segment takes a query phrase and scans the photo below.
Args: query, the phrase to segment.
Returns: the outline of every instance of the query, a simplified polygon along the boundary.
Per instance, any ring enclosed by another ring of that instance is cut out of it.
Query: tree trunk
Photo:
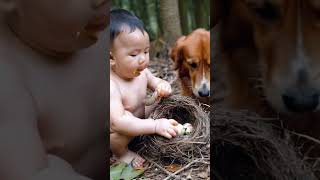
[[[160,17],[160,5],[159,0],[156,0],[156,14],[157,22],[159,29],[158,33],[159,31],[158,37],[162,35],[163,34],[163,30]]]
[[[209,27],[209,18],[210,9],[210,5],[208,1],[201,1],[201,3],[200,4],[199,0],[193,0],[193,3],[195,8],[195,12],[194,14],[196,23],[196,27],[199,28],[205,28]]]
[[[165,39],[169,41],[168,42],[169,46],[172,46],[178,37],[181,36],[181,29],[179,12],[178,1],[176,0],[161,0],[160,3],[160,9],[161,21],[163,29]]]
[[[153,37],[153,39],[154,39],[158,38],[159,30],[158,22],[157,17],[158,16],[156,6],[156,1],[152,1],[150,2],[149,0],[145,0],[145,3],[149,2],[146,9],[148,16],[148,20],[150,28],[150,31],[151,35],[149,35]]]
[[[188,1],[184,0],[179,0],[179,9],[181,24],[182,32],[184,35],[188,34],[189,30],[188,21],[189,23],[188,18]]]

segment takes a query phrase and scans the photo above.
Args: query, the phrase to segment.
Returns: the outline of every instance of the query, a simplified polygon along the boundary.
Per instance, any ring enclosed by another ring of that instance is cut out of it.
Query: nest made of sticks
[[[253,180],[257,179],[262,180],[309,180],[316,179],[309,165],[304,161],[302,156],[292,144],[288,138],[281,138],[284,137],[289,137],[286,135],[281,135],[275,131],[272,121],[277,119],[270,119],[262,118],[255,114],[245,111],[236,112],[223,109],[216,109],[212,112],[211,129],[212,149],[213,157],[211,157],[214,163],[214,167],[213,171],[215,179],[220,180],[230,180],[234,179],[239,180]]]
[[[192,124],[194,129],[190,135],[184,136],[178,136],[171,139],[167,139],[161,136],[157,135],[147,136],[143,136],[141,140],[142,143],[138,144],[141,154],[150,158],[160,160],[160,163],[164,164],[167,162],[175,162],[181,164],[187,163],[194,158],[204,156],[209,156],[210,150],[210,125],[209,118],[208,114],[203,111],[199,104],[196,103],[192,98],[178,95],[173,95],[167,98],[163,98],[154,110],[150,115],[150,118],[156,119],[163,118],[174,119],[181,124],[188,123]]]

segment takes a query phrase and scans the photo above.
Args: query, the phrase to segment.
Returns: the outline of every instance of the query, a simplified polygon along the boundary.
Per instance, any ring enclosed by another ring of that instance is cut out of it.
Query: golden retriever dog
[[[180,37],[172,48],[171,53],[171,58],[175,63],[175,68],[178,73],[178,78],[181,85],[182,95],[187,96],[194,97],[204,103],[209,103],[210,91],[210,34],[208,30],[202,29],[197,29],[188,35]]]
[[[319,138],[320,121],[319,117],[320,73],[320,0],[220,0],[220,6],[221,11],[219,22],[221,26],[221,47],[222,59],[226,69],[227,83],[229,91],[226,101],[227,105],[237,109],[242,108],[257,110],[262,100],[266,100],[269,105],[276,111],[286,116],[290,116],[291,119],[299,117],[301,120],[288,120],[287,126],[291,129],[305,133],[313,136]]]

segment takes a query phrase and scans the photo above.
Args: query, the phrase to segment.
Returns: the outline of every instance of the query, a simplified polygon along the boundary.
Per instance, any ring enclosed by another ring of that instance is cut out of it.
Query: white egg
[[[186,135],[191,134],[191,133],[193,130],[193,126],[189,123],[185,123],[183,126],[184,130],[184,134]]]
[[[178,124],[176,127],[178,131],[178,135],[182,135],[183,133],[183,125],[182,124]]]
[[[184,125],[180,124],[179,123],[176,127],[178,131],[178,135],[187,135],[191,134],[191,133],[193,130],[193,128],[191,124],[189,123],[185,123]]]

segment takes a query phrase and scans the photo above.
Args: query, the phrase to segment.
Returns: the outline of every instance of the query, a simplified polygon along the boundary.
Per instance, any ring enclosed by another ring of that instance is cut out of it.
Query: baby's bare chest
[[[38,94],[36,98],[37,102],[38,125],[40,134],[41,137],[47,150],[53,153],[63,154],[71,160],[73,156],[85,149],[94,143],[100,137],[101,139],[105,126],[106,128],[106,117],[103,117],[104,113],[103,110],[107,109],[102,106],[103,102],[99,102],[99,97],[95,96],[94,92],[90,95],[86,94],[84,90],[76,90],[72,91],[62,88],[57,90],[55,95],[48,96],[44,94]],[[92,99],[98,100],[96,102]]]
[[[120,85],[120,89],[122,97],[122,102],[124,106],[125,109],[129,111],[135,115],[139,117],[143,117],[144,115],[144,108],[145,110],[144,100],[146,96],[147,90],[147,80],[143,78],[138,78],[140,79],[137,79],[133,82],[121,83]]]
[[[95,174],[100,167],[104,165],[104,159],[106,138],[105,137],[107,118],[106,112],[108,108],[104,105],[106,104],[105,92],[88,90],[83,86],[81,90],[70,85],[64,88],[56,89],[55,93],[49,97],[45,94],[40,94],[38,97],[38,105],[39,113],[38,126],[40,135],[45,148],[48,153],[57,155],[63,158],[73,165],[74,169],[83,174]],[[96,86],[95,89],[98,89],[102,87]]]
[[[103,143],[107,120],[107,116],[106,112],[108,108],[106,96],[107,82],[102,69],[94,69],[97,64],[91,61],[92,65],[88,64],[79,65],[53,66],[49,67],[40,65],[34,65],[32,70],[29,68],[25,75],[27,85],[33,98],[36,109],[39,133],[47,152],[58,155],[72,163],[77,161],[90,151],[90,147],[96,147],[98,143]]]

